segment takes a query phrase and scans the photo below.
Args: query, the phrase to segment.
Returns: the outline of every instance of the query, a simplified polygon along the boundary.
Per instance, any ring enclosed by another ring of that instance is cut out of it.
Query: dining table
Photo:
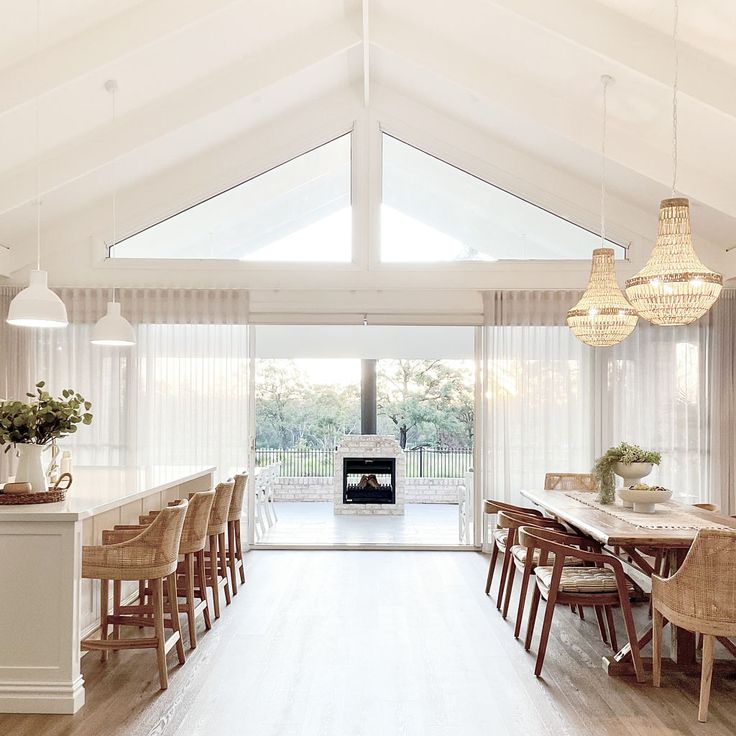
[[[548,515],[565,523],[581,534],[591,538],[647,577],[660,573],[658,562],[666,559],[666,568],[671,575],[679,568],[700,529],[736,529],[736,518],[705,510],[673,500],[658,504],[654,513],[642,513],[624,507],[620,499],[611,504],[600,504],[594,492],[563,490],[522,490],[521,495]],[[700,666],[696,658],[696,639],[694,633],[671,624],[670,659],[663,659],[663,669],[697,673]],[[611,675],[634,675],[634,670],[629,643],[614,654],[603,657],[603,667]],[[650,624],[639,637],[640,649],[650,643],[652,638],[652,628]],[[736,669],[734,660],[716,661],[716,669],[732,672]],[[726,638],[720,643],[736,657],[736,645]]]

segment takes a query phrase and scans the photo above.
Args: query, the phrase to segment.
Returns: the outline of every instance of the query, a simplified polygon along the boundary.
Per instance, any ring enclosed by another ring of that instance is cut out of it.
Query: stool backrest
[[[186,514],[189,502],[183,500],[178,506],[168,506],[162,509],[151,524],[137,537],[126,544],[133,544],[153,550],[156,565],[171,564],[175,566],[178,560],[179,547]]]
[[[225,533],[227,526],[228,516],[234,485],[234,481],[218,483],[214,491],[215,495],[210,514],[207,533],[209,535]]]
[[[581,473],[545,473],[544,490],[560,490],[567,491],[571,490],[588,491],[598,491],[597,482],[594,475]]]
[[[228,515],[228,521],[237,521],[241,518],[248,478],[248,473],[241,473],[235,475],[232,495]]]
[[[204,548],[207,541],[207,533],[211,511],[215,497],[215,490],[194,493],[190,496],[179,548],[180,555],[198,552]]]

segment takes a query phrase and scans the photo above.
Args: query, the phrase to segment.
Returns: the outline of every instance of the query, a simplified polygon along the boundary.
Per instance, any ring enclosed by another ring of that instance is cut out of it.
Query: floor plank
[[[257,551],[246,555],[248,582],[210,632],[203,632],[197,649],[180,668],[170,653],[170,690],[159,694],[154,657],[148,652],[119,652],[104,666],[95,653],[83,658],[88,703],[77,716],[0,716],[0,733],[6,736],[146,736],[209,736],[244,732],[262,736],[516,736],[676,736],[733,734],[736,721],[736,680],[715,677],[709,723],[697,724],[698,677],[664,675],[662,690],[636,684],[634,678],[610,678],[599,664],[604,650],[591,614],[584,623],[561,606],[557,611],[542,679],[533,677],[534,650],[527,654],[512,635],[512,623],[501,620],[493,600],[482,594],[487,556],[466,552],[339,552]],[[646,618],[646,606],[637,606],[637,616]]]

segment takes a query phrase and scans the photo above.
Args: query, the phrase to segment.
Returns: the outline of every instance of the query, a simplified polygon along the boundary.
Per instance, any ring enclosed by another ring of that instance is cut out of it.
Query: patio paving
[[[406,504],[404,516],[354,516],[348,515],[334,516],[332,502],[276,502],[276,509],[279,519],[258,542],[263,544],[288,546],[305,544],[336,545],[432,545],[437,546],[458,545],[458,506],[453,504]]]

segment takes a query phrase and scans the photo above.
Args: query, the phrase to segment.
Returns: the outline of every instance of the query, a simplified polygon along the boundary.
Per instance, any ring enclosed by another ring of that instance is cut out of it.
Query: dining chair
[[[630,604],[630,596],[636,591],[625,574],[622,563],[617,558],[597,551],[597,543],[586,537],[528,526],[521,526],[518,530],[519,542],[527,548],[527,554],[533,554],[539,549],[539,563],[535,569],[536,585],[532,598],[525,641],[525,649],[529,650],[532,641],[540,598],[545,598],[546,604],[536,663],[534,672],[538,678],[541,674],[556,603],[587,607],[603,607],[606,612],[611,632],[616,632],[613,624],[612,607],[619,605],[622,611],[637,680],[642,683],[644,676],[638,640]],[[567,557],[574,557],[587,564],[581,566],[570,566],[566,564]],[[554,554],[554,562],[550,565],[550,554]]]
[[[555,473],[549,472],[545,474],[544,486],[544,490],[556,490],[569,491],[573,490],[584,491],[598,491],[597,482],[594,475],[581,473]]]
[[[708,503],[696,503],[692,505],[693,507],[712,512],[719,513],[720,509],[716,504]]]
[[[519,570],[522,574],[522,578],[515,624],[514,637],[518,638],[521,628],[525,603],[532,572],[539,561],[539,549],[530,554],[525,546],[518,544],[518,529],[524,525],[532,527],[553,529],[565,533],[568,529],[555,520],[544,517],[531,517],[526,514],[522,514],[509,511],[499,511],[498,516],[498,528],[509,530],[505,546],[510,554],[505,555],[503,563],[508,565],[502,615],[505,620],[507,615],[515,576],[515,570]],[[584,563],[573,557],[568,557],[564,563],[568,565],[580,565]],[[606,644],[605,629],[601,629],[603,638]],[[599,617],[599,627],[603,621]],[[554,561],[551,554],[549,562]],[[499,599],[497,608],[501,608]]]
[[[163,587],[164,580],[168,581],[169,591],[176,590],[176,573],[179,545],[188,504],[183,500],[179,505],[163,509],[154,521],[133,538],[119,544],[82,546],[82,578],[101,580],[100,590],[101,616],[100,639],[85,638],[81,642],[81,649],[101,651],[102,661],[107,661],[108,651],[120,649],[156,648],[160,687],[165,690],[168,686],[168,673],[166,663],[166,653],[176,646],[179,663],[183,665],[186,659],[181,637],[176,596],[170,594],[167,600],[173,633],[168,638],[165,633]],[[151,581],[154,637],[126,638],[108,637],[110,623],[119,625],[122,620],[108,615],[109,605],[109,580],[118,581]]]
[[[652,577],[653,635],[653,685],[658,688],[661,684],[662,631],[665,619],[674,625],[703,635],[703,642],[698,722],[707,721],[713,668],[714,639],[720,639],[732,653],[733,645],[727,639],[736,636],[736,531],[700,529],[682,565],[671,577],[665,578],[656,575]]]
[[[489,595],[490,590],[499,554],[504,554],[506,550],[506,541],[508,534],[508,529],[495,529],[491,536],[492,549],[485,589],[485,594]],[[527,508],[503,502],[487,499],[484,500],[483,509],[485,514],[492,515],[498,514],[501,511],[509,511],[526,514],[530,517],[539,518],[543,518],[542,512],[536,509]],[[504,569],[502,565],[502,573],[497,600],[500,600],[505,584],[505,578]]]
[[[177,566],[177,579],[176,598],[184,598],[183,603],[178,603],[179,611],[187,615],[190,648],[194,649],[197,645],[196,618],[202,614],[206,630],[212,629],[207,597],[207,581],[205,570],[204,550],[208,541],[207,532],[212,505],[215,497],[215,491],[195,492],[190,495],[178,552],[181,559]],[[145,616],[150,610],[150,605],[146,605],[146,599],[151,593],[151,589],[144,584],[139,590],[139,600],[137,604],[121,605],[121,585],[117,582],[114,587],[113,604],[113,615]],[[116,525],[112,530],[103,532],[103,543],[112,544],[126,541],[155,520],[160,512],[154,511],[141,518],[141,525]],[[168,506],[178,505],[179,501],[171,501]],[[167,584],[164,591],[170,594]],[[141,625],[140,620],[133,625]]]

